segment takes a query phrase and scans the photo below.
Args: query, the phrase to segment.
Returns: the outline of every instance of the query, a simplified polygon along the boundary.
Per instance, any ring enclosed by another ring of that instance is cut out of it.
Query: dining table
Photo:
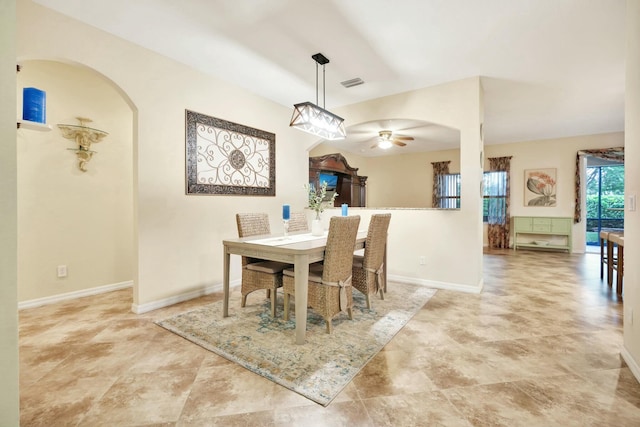
[[[224,272],[223,281],[223,317],[229,317],[230,255],[236,255],[288,263],[294,265],[295,287],[295,344],[305,344],[307,317],[307,296],[309,265],[323,260],[327,241],[327,231],[322,236],[316,236],[307,232],[275,235],[255,236],[223,240],[224,254],[223,268]],[[365,247],[367,230],[359,230],[356,237],[354,251]]]

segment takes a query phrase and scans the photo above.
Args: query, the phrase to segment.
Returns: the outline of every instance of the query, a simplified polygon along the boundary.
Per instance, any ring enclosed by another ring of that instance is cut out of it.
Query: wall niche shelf
[[[99,142],[109,134],[107,132],[86,126],[86,123],[92,122],[91,118],[75,117],[79,121],[79,125],[65,124],[58,124],[57,126],[61,131],[64,138],[72,140],[76,142],[77,148],[68,149],[76,153],[78,164],[78,168],[83,172],[87,172],[87,164],[96,152],[91,149],[91,145]]]
[[[41,131],[43,132],[52,130],[52,126],[45,124],[47,123],[41,123],[25,120],[19,120],[17,123],[17,128],[20,129],[25,129],[37,131]]]

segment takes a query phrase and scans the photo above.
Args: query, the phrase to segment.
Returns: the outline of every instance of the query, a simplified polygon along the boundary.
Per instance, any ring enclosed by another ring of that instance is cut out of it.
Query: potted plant
[[[320,215],[327,206],[333,206],[335,199],[338,195],[335,191],[327,200],[327,183],[323,181],[318,190],[317,188],[308,184],[304,184],[308,194],[308,204],[309,208],[316,212],[316,216],[312,223],[312,234],[317,235],[323,234]]]

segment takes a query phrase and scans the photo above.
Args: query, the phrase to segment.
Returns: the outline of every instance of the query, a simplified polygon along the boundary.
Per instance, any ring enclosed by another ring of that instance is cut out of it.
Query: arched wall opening
[[[17,117],[22,118],[22,92],[24,87],[34,87],[46,91],[46,123],[51,127],[51,131],[37,131],[21,128],[17,131],[18,209],[18,299],[20,308],[38,305],[63,299],[132,286],[137,275],[135,204],[135,179],[136,109],[129,97],[113,82],[92,68],[64,60],[23,59],[19,61],[21,69],[17,76]],[[57,124],[78,124],[77,117],[90,118],[89,126],[109,133],[100,143],[93,143],[90,150],[95,151],[84,172],[78,166],[77,143],[63,136]],[[65,266],[66,277],[60,277],[59,266]]]

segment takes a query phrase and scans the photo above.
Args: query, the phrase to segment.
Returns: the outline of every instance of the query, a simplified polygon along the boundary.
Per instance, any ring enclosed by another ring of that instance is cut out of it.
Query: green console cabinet
[[[569,217],[534,217],[516,216],[514,219],[514,249],[523,248],[531,248],[548,249],[565,250],[571,253],[572,249],[572,231],[573,219]]]

